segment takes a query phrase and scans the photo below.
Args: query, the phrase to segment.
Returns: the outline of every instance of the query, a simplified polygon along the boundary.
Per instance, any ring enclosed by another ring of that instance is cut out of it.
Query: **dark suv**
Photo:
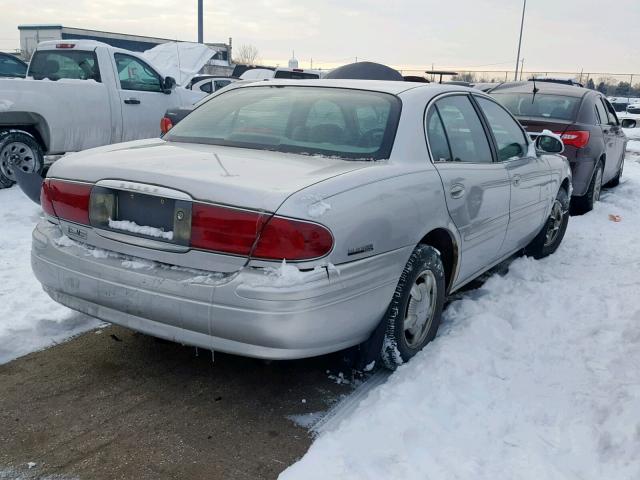
[[[635,127],[635,120],[625,119],[620,123],[612,106],[601,93],[580,87],[540,82],[503,83],[488,92],[516,117],[532,137],[546,129],[561,136],[565,146],[565,153],[570,163],[573,176],[573,190],[572,205],[579,214],[590,211],[599,197],[602,186],[616,186],[622,176],[627,138],[621,127],[630,128]]]

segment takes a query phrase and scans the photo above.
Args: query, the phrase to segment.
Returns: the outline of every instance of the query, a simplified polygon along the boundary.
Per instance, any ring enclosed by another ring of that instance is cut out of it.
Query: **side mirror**
[[[543,132],[536,138],[535,143],[536,148],[547,153],[553,153],[558,154],[564,152],[564,145],[561,139],[555,135],[547,133]]]
[[[634,119],[629,118],[625,118],[621,120],[621,124],[622,128],[632,129],[637,127],[637,121]]]
[[[173,89],[174,89],[176,85],[176,81],[173,77],[169,76],[168,76],[164,78],[163,83],[163,92],[166,94],[170,94]]]

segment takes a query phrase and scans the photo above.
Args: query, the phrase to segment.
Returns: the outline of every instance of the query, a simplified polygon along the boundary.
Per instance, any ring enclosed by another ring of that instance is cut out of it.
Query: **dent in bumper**
[[[411,248],[407,248],[340,266],[334,270],[310,272],[303,283],[275,288],[264,282],[262,270],[244,268],[234,274],[203,276],[191,270],[164,267],[148,268],[128,268],[122,258],[116,255],[100,258],[95,257],[79,246],[60,246],[55,241],[62,236],[59,228],[44,221],[37,226],[33,234],[32,264],[35,275],[53,299],[71,308],[110,322],[166,339],[199,347],[259,358],[284,359],[309,357],[339,350],[363,342],[376,326],[385,312]]]

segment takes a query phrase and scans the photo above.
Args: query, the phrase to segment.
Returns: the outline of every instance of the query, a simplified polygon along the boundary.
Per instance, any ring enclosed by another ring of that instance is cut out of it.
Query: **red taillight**
[[[53,208],[51,193],[49,186],[50,179],[45,179],[41,185],[40,202],[43,210],[46,214],[51,216],[55,216],[55,212]]]
[[[56,48],[61,49],[70,49],[75,47],[75,44],[69,43],[58,43],[60,44],[56,44]]]
[[[569,145],[578,148],[583,148],[588,144],[590,137],[589,131],[567,131],[563,133],[556,133],[561,136],[562,140],[565,145]]]
[[[165,116],[161,119],[160,126],[162,134],[166,134],[173,126],[173,124],[170,118],[166,116]]]
[[[331,251],[333,244],[333,238],[329,230],[322,225],[274,216],[264,228],[252,256],[256,258],[267,259],[306,260],[322,257]]]
[[[192,247],[239,255],[248,256],[259,232],[268,217],[259,213],[216,206],[193,203],[192,209],[191,240]]]
[[[89,225],[89,202],[92,185],[64,181],[58,180],[46,179],[43,183],[41,191],[41,204],[43,209],[47,214],[58,217],[62,219],[81,224]]]
[[[191,247],[244,256],[250,255],[254,258],[270,260],[307,260],[321,257],[329,253],[333,245],[333,237],[327,228],[318,224],[279,217],[262,213],[194,203],[192,209]]]

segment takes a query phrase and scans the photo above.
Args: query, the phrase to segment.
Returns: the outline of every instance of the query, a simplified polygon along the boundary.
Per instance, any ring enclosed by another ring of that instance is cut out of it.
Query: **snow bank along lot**
[[[31,233],[41,214],[41,208],[28,200],[18,187],[0,190],[0,364],[30,352],[44,348],[99,325],[98,321],[70,310],[52,301],[43,290],[31,271],[30,263]]]
[[[541,261],[521,257],[512,263],[506,276],[493,275],[479,290],[471,291],[447,307],[438,338],[419,355],[392,375],[385,383],[373,389],[352,414],[331,431],[323,431],[304,458],[283,473],[282,480],[301,479],[578,479],[619,480],[640,478],[640,247],[640,162],[640,128],[632,131],[623,183],[617,189],[608,191],[592,213],[571,219],[565,240],[556,254]],[[0,364],[100,325],[98,321],[71,311],[51,301],[31,274],[29,255],[32,229],[41,212],[16,187],[0,192]],[[621,222],[612,222],[608,215],[620,215]]]
[[[582,217],[572,217],[563,243],[555,255],[539,261],[528,258],[516,259],[505,276],[494,275],[480,288],[448,306],[437,339],[369,395],[334,431],[322,433],[302,459],[283,473],[279,479],[474,479],[548,479],[640,479],[640,207],[640,166],[635,155],[628,154],[623,183],[616,190],[606,191],[594,211]],[[630,149],[640,152],[640,142],[631,142]],[[609,214],[621,215],[620,223],[609,220]]]

